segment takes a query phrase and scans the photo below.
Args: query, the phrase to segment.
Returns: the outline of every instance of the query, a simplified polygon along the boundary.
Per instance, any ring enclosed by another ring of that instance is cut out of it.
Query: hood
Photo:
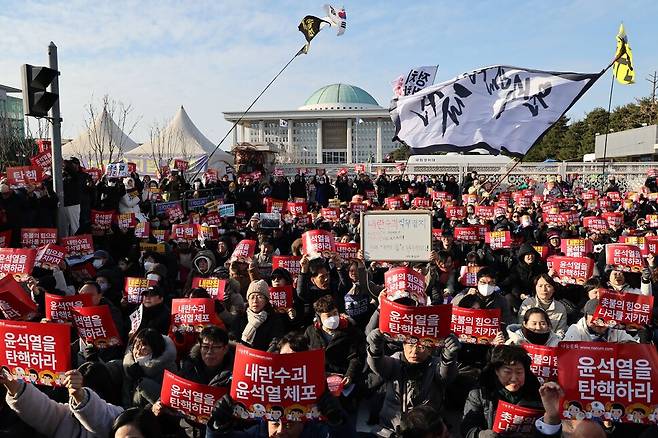
[[[216,260],[215,256],[212,251],[208,250],[200,250],[196,255],[193,260],[193,265],[196,271],[201,272],[198,266],[198,262],[203,259],[205,259],[208,265],[208,269],[206,273],[210,273],[214,271],[216,267]]]
[[[153,273],[159,275],[161,279],[165,279],[167,276],[167,269],[165,265],[160,263],[155,263],[154,266],[145,273],[145,276],[149,274],[149,273]]]
[[[524,256],[530,254],[534,254],[536,259],[537,261],[540,257],[539,253],[533,248],[533,246],[527,243],[525,243],[521,245],[518,253],[518,257],[519,261],[522,261]]]

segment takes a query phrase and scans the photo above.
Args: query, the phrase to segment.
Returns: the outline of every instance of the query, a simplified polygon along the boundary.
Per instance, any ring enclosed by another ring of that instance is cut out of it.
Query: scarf
[[[268,315],[266,311],[262,311],[258,313],[254,312],[247,308],[247,325],[243,331],[241,339],[247,344],[251,345],[254,339],[257,330],[267,319]]]

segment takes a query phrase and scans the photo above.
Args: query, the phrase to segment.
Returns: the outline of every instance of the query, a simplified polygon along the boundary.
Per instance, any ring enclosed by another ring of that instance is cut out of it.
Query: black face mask
[[[551,332],[549,331],[545,333],[538,333],[530,330],[523,326],[522,327],[522,331],[524,336],[530,343],[538,345],[545,345],[548,340],[550,336]]]

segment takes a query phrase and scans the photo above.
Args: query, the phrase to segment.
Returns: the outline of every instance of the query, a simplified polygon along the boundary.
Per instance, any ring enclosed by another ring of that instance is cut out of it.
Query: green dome
[[[366,91],[358,87],[346,84],[338,83],[325,86],[317,90],[308,98],[300,109],[320,110],[335,109],[356,109],[379,108],[377,101]]]

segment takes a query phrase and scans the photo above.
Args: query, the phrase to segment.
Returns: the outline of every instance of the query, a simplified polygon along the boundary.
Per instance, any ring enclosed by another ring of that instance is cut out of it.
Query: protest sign
[[[452,200],[452,196],[450,193],[443,191],[432,191],[431,195],[433,200],[438,201],[447,201]]]
[[[648,224],[650,228],[658,228],[658,214],[647,214],[645,218],[645,219]]]
[[[351,202],[349,204],[349,208],[351,212],[359,214],[367,211],[367,205],[363,203],[359,203]]]
[[[122,162],[113,163],[107,164],[106,169],[106,174],[107,178],[123,178],[129,176],[129,171],[127,163]]]
[[[236,212],[235,211],[235,204],[222,204],[217,207],[217,211],[220,217],[235,217]]]
[[[478,203],[478,195],[474,193],[472,194],[462,194],[462,203],[463,205],[467,205],[471,204],[474,205]]]
[[[432,202],[430,198],[421,197],[417,197],[412,200],[411,206],[414,208],[421,209],[430,209],[432,205]]]
[[[324,366],[316,366],[324,363],[324,349],[319,349],[288,354],[269,353],[249,348],[239,344],[236,348],[230,394],[234,404],[234,413],[245,414],[252,418],[260,418],[276,420],[280,418],[291,421],[299,421],[319,418],[319,411],[316,405],[326,386]]]
[[[0,365],[14,376],[14,378],[37,384],[52,386],[63,386],[63,374],[71,369],[70,334],[69,325],[54,323],[17,322],[11,321],[0,321]]]
[[[133,173],[136,172],[137,167],[136,163],[132,162],[128,162],[127,164],[128,170],[129,173]]]
[[[11,244],[11,230],[8,230],[0,232],[0,248],[6,248],[10,246]]]
[[[6,167],[6,173],[7,183],[10,187],[17,188],[25,187],[28,185],[36,185],[43,181],[44,177],[43,170],[40,166],[20,166],[18,167]]]
[[[535,430],[535,421],[542,416],[544,411],[525,407],[509,403],[499,399],[492,430],[496,433],[503,434],[514,434],[514,436],[534,436]]]
[[[474,210],[474,214],[478,217],[482,219],[488,220],[492,220],[495,219],[496,215],[495,207],[493,206],[486,206],[476,205]]]
[[[137,239],[148,239],[150,235],[150,222],[140,222],[136,224],[134,234]]]
[[[96,235],[102,235],[106,231],[110,229],[112,225],[113,220],[115,213],[114,211],[105,211],[91,210],[91,218],[92,232]]]
[[[624,218],[624,214],[620,212],[605,212],[601,214],[602,218],[606,220],[610,228],[618,228],[622,226]]]
[[[594,262],[591,258],[585,257],[575,257],[551,256],[547,258],[547,267],[555,272],[554,278],[562,284],[574,284],[583,285],[593,274]]]
[[[103,173],[101,169],[95,168],[89,168],[84,170],[84,172],[88,174],[94,184],[98,183],[98,182],[101,178]]]
[[[561,252],[567,257],[586,257],[587,255],[592,253],[593,248],[591,240],[587,239],[561,239]]]
[[[0,272],[8,274],[30,274],[33,270],[36,254],[36,249],[8,248],[0,248]]]
[[[407,306],[399,304],[384,298],[381,302],[379,325],[380,330],[398,341],[413,343],[418,343],[429,346],[438,346],[441,341],[450,334],[450,326],[452,305],[416,306]]]
[[[6,319],[14,320],[25,319],[30,319],[37,315],[37,305],[19,283],[14,279],[12,275],[6,275],[0,279],[0,310]]]
[[[424,305],[427,301],[427,296],[425,293],[425,283],[423,275],[408,267],[398,267],[392,268],[385,272],[384,279],[386,294],[388,299],[392,301],[402,298],[411,298],[417,303]]]
[[[482,267],[483,266],[461,266],[460,270],[460,274],[459,281],[462,286],[467,287],[477,287],[477,274]]]
[[[339,220],[340,216],[340,209],[338,208],[321,208],[320,214],[324,219],[335,222]]]
[[[640,272],[644,267],[644,261],[639,247],[635,245],[621,244],[606,244],[606,264],[611,266],[615,269],[627,272]]]
[[[445,212],[446,218],[452,220],[463,220],[466,216],[466,208],[462,206],[447,206],[444,208]]]
[[[211,298],[223,301],[224,297],[224,293],[227,281],[227,280],[216,278],[218,277],[210,277],[206,278],[200,277],[194,277],[192,280],[192,288],[202,288],[207,291]]]
[[[53,244],[57,243],[57,228],[21,228],[21,246],[24,248],[37,248],[49,244]]]
[[[459,226],[454,228],[454,237],[455,241],[467,243],[473,243],[478,242],[480,238],[479,233],[479,228],[474,226],[470,226],[462,227],[464,226]]]
[[[357,255],[360,248],[360,245],[357,243],[335,243],[336,251],[339,255],[343,261],[347,262],[348,261],[357,259]]]
[[[558,368],[557,361],[557,347],[551,347],[524,342],[521,345],[527,352],[531,360],[531,364],[530,367],[533,373],[539,380],[542,383],[546,381],[556,381]]]
[[[230,261],[238,261],[247,263],[251,261],[254,255],[257,243],[255,240],[251,240],[243,239],[236,246],[231,256]]]
[[[130,335],[137,332],[141,324],[143,313],[143,308],[144,308],[143,304],[140,304],[135,311],[130,314],[129,317],[131,327],[130,331]]]
[[[264,198],[263,202],[265,206],[265,212],[268,213],[278,212],[282,213],[287,211],[287,201],[268,197]]]
[[[86,344],[92,344],[96,347],[101,349],[121,344],[121,340],[108,305],[98,305],[100,306],[77,307],[72,308],[71,311],[75,325],[78,331],[80,337]]]
[[[228,388],[206,385],[190,381],[178,376],[165,369],[160,396],[160,400],[162,404],[181,413],[187,418],[197,423],[206,424],[210,418],[215,405],[228,391]]]
[[[31,162],[32,167],[38,167],[42,168],[44,172],[50,170],[52,167],[52,153],[50,149],[41,152],[36,155],[30,159],[30,164]]]
[[[51,269],[58,268],[60,264],[66,258],[66,250],[64,247],[52,244],[48,244],[38,249],[35,256],[34,266],[46,269]]]
[[[70,267],[71,274],[74,279],[79,282],[85,282],[83,281],[94,279],[96,275],[96,270],[90,261],[85,261],[87,262],[78,263],[71,266]]]
[[[591,231],[604,231],[609,229],[608,222],[604,218],[595,216],[583,217],[583,226],[587,229]]]
[[[128,229],[135,228],[138,222],[136,218],[135,213],[123,213],[115,215],[115,219],[118,227],[124,231]]]
[[[549,250],[548,246],[544,245],[533,245],[533,247],[537,252],[540,256],[541,259],[545,261],[546,260],[548,256]]]
[[[270,297],[270,302],[275,309],[282,311],[286,311],[294,307],[293,296],[293,289],[292,285],[283,286],[275,287],[271,286],[269,287]]]
[[[65,247],[68,257],[83,257],[88,255],[92,255],[94,251],[93,240],[92,236],[88,233],[83,235],[79,235],[64,237],[60,237],[60,244]]]
[[[183,298],[172,300],[171,308],[170,333],[185,332],[197,332],[209,325],[219,325],[219,319],[215,312],[215,301],[211,298]]]
[[[510,231],[494,231],[490,232],[486,232],[485,238],[485,242],[488,243],[492,250],[501,249],[506,249],[511,248],[512,244],[512,239]]]
[[[312,258],[320,257],[336,251],[335,242],[333,235],[330,232],[322,230],[311,230],[302,234],[302,253],[307,254]]]
[[[294,278],[297,278],[301,271],[300,261],[302,257],[296,256],[272,256],[272,269],[282,268],[288,270]]]
[[[439,228],[432,228],[432,237],[433,241],[437,241],[440,240],[440,239],[443,234],[443,229]]]
[[[172,207],[167,208],[165,212],[170,222],[174,222],[182,220],[185,216],[184,212],[180,203],[177,203],[171,206]]]
[[[361,247],[366,261],[397,261],[420,262],[429,261],[432,248],[432,217],[430,212],[421,210],[392,212],[385,211],[367,212],[362,215],[361,222],[362,229],[361,238]]]
[[[563,419],[589,419],[597,421],[610,420],[614,422],[641,423],[658,422],[658,391],[658,376],[654,371],[658,366],[658,353],[654,346],[648,344],[595,342],[561,342],[558,347],[558,381],[565,393],[561,401]]]
[[[156,203],[155,206],[155,211],[156,215],[166,214],[167,210],[173,208],[177,207],[176,206],[180,207],[181,205],[181,201],[169,201],[167,202]]]
[[[150,251],[163,254],[165,253],[165,244],[163,243],[155,243],[139,242],[139,246],[141,251]]]
[[[170,237],[175,240],[186,240],[190,241],[196,239],[198,236],[198,230],[196,225],[192,224],[173,224]]]
[[[135,277],[126,277],[124,282],[123,297],[131,304],[138,304],[142,302],[143,298],[142,293],[151,286],[152,286],[158,283],[153,280],[149,280],[145,278]]]
[[[199,198],[191,198],[186,200],[186,206],[188,211],[191,210],[197,210],[205,207],[208,203],[210,199],[209,197],[201,197]]]
[[[46,293],[45,296],[45,315],[47,320],[54,321],[73,321],[73,317],[71,309],[75,307],[87,307],[92,305],[92,297],[88,294],[78,294],[70,296],[62,296]]]
[[[158,229],[154,229],[151,233],[155,239],[157,243],[163,243],[169,240],[170,235],[169,231],[165,230]]]
[[[621,235],[618,241],[620,243],[637,246],[640,250],[641,254],[643,255],[647,254],[646,236],[627,236]]]
[[[174,162],[173,168],[183,172],[187,171],[189,167],[189,162],[185,160],[181,159],[175,159]]]
[[[295,216],[299,216],[304,215],[308,213],[307,205],[306,202],[289,202],[287,205],[287,212],[292,215]]]
[[[601,320],[607,327],[625,329],[625,328],[638,329],[650,325],[652,321],[653,305],[654,300],[652,296],[646,296],[630,293],[621,293],[610,290],[599,290],[599,302],[592,319],[596,321]]]
[[[501,309],[473,309],[457,307],[453,305],[451,319],[451,331],[458,337],[461,342],[479,344],[489,344],[501,330]]]
[[[393,196],[395,197],[389,197],[385,198],[385,205],[388,210],[391,210],[402,209],[403,205],[403,201],[402,197],[398,196]]]
[[[218,226],[207,226],[197,225],[198,235],[198,241],[218,241],[220,234]]]
[[[259,213],[260,224],[260,228],[265,229],[277,229],[281,227],[281,213],[277,211],[272,213]]]
[[[652,254],[654,255],[658,254],[658,236],[646,236],[645,239],[646,244],[645,251],[642,255],[647,256],[648,254]]]

